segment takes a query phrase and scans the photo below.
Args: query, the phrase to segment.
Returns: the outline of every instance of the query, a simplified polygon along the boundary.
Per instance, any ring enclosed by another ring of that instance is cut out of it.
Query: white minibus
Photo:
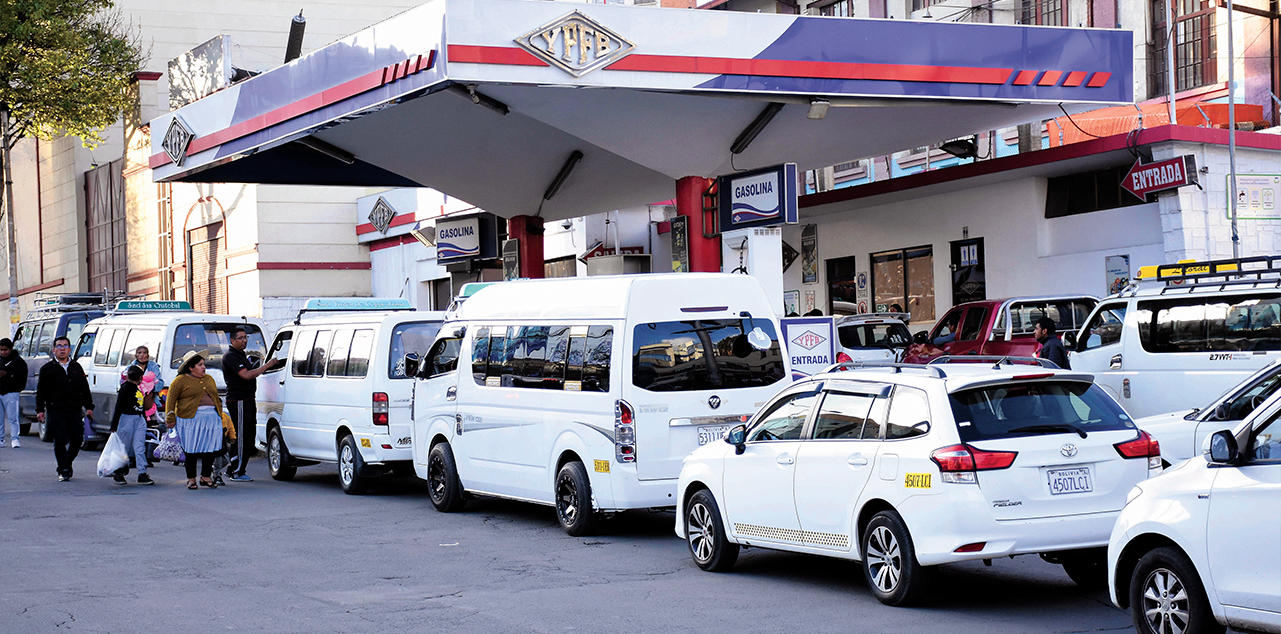
[[[372,479],[388,472],[411,475],[410,405],[413,382],[403,366],[407,353],[423,354],[432,346],[444,313],[417,311],[404,299],[354,298],[314,298],[307,301],[295,321],[282,327],[273,341],[269,356],[287,361],[259,376],[257,445],[266,451],[270,475],[277,480],[292,480],[298,466],[337,462],[341,489],[350,495],[365,493]]]
[[[1092,373],[1098,383],[1135,418],[1204,406],[1281,355],[1281,256],[1267,256],[1258,258],[1142,267],[1137,283],[1099,302],[1079,333],[1064,335],[1072,370]]]
[[[443,512],[461,508],[465,494],[495,496],[555,506],[561,527],[572,536],[590,532],[599,516],[629,509],[674,507],[677,480],[684,458],[696,447],[719,438],[789,382],[789,363],[780,346],[777,320],[759,283],[750,276],[722,274],[652,274],[503,282],[480,289],[459,307],[456,319],[447,322],[427,356],[417,365],[413,427],[414,466],[418,476],[427,480],[433,504]]]

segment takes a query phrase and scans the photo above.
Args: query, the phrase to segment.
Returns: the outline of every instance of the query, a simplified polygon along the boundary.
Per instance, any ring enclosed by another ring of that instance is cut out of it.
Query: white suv
[[[862,561],[867,584],[880,602],[904,606],[923,600],[937,564],[1034,553],[1062,566],[1077,583],[1103,586],[1106,561],[1104,547],[1129,489],[1161,468],[1158,447],[1088,375],[973,357],[978,363],[958,363],[955,357],[926,366],[841,364],[789,387],[774,397],[746,424],[731,429],[724,442],[710,443],[687,457],[679,478],[676,533],[686,539],[696,564],[705,570],[726,570],[735,563],[740,545],[818,554]]]
[[[1160,476],[1135,487],[1115,525],[1108,548],[1108,573],[1112,603],[1131,610],[1138,631],[1147,634],[1223,632],[1226,627],[1281,633],[1281,403],[1281,393],[1272,396],[1232,431],[1218,431],[1206,439],[1206,456],[1183,461]]]

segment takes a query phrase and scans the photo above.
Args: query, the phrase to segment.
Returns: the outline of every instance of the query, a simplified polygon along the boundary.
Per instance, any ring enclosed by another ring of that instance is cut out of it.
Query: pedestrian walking
[[[235,429],[235,442],[232,446],[235,455],[227,469],[227,477],[234,482],[253,482],[246,474],[248,458],[255,452],[256,422],[256,378],[276,365],[277,359],[272,359],[260,365],[245,354],[249,336],[245,328],[237,327],[232,331],[229,348],[222,358],[222,369],[227,388],[227,410]]]
[[[83,443],[84,426],[82,415],[92,420],[94,413],[94,405],[85,372],[78,363],[70,358],[70,343],[68,337],[60,336],[53,340],[53,355],[55,363],[47,363],[41,368],[37,381],[36,406],[38,421],[44,424],[53,438],[59,481],[64,482],[69,481],[73,475],[72,465]]]
[[[28,376],[28,368],[26,363],[14,348],[11,340],[3,337],[0,341],[0,449],[6,446],[6,432],[8,433],[11,446],[16,449],[21,447],[19,437],[21,433],[19,405],[20,392],[25,388]]]
[[[1066,349],[1057,335],[1055,322],[1047,317],[1042,317],[1035,322],[1033,337],[1041,344],[1036,354],[1039,358],[1046,359],[1056,364],[1060,369],[1071,370]]]
[[[220,413],[222,408],[215,380],[207,374],[204,359],[199,351],[189,351],[183,357],[179,367],[179,374],[170,386],[166,402],[166,425],[170,428],[176,428],[186,458],[187,488],[193,490],[197,489],[196,469],[200,461],[200,484],[213,489],[217,486],[211,478],[213,461],[222,450],[223,442],[223,427]]]
[[[127,451],[132,450],[139,473],[137,482],[141,485],[150,485],[154,482],[147,473],[146,438],[147,425],[144,413],[149,408],[153,395],[144,393],[140,386],[144,373],[143,368],[137,365],[132,365],[126,369],[126,380],[119,389],[112,421],[111,428]],[[128,465],[114,472],[113,478],[116,484],[123,485],[127,482],[125,478],[129,471]]]

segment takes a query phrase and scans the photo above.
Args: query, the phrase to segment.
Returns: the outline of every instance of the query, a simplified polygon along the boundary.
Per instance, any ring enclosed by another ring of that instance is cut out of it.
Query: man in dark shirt
[[[1041,346],[1037,354],[1038,358],[1046,359],[1055,363],[1058,367],[1066,370],[1071,369],[1066,349],[1056,334],[1056,326],[1054,321],[1046,316],[1036,322],[1034,328],[1034,336]]]
[[[19,439],[21,432],[19,413],[19,400],[21,391],[25,388],[28,376],[28,369],[26,363],[14,349],[12,341],[4,337],[0,342],[0,448],[5,447],[6,430],[11,437],[11,446],[16,449],[21,447]]]
[[[72,464],[83,443],[83,424],[81,418],[82,407],[85,416],[93,419],[94,405],[85,372],[70,356],[70,343],[68,337],[56,337],[53,342],[54,363],[46,363],[41,369],[38,377],[36,399],[37,417],[40,423],[45,423],[53,438],[55,457],[58,465],[59,481],[69,481],[73,475]]]
[[[234,482],[252,482],[252,478],[246,475],[248,457],[254,450],[256,431],[256,380],[258,376],[274,367],[277,361],[273,359],[258,367],[244,352],[248,342],[247,329],[238,326],[231,334],[229,348],[223,357],[222,368],[227,388],[226,397],[227,411],[236,428],[235,457],[227,469],[227,477]]]

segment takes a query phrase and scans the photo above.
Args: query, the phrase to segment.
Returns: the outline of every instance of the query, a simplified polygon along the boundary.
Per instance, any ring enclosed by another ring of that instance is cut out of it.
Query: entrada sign
[[[721,232],[750,227],[798,223],[797,198],[797,170],[795,164],[788,163],[760,169],[722,176],[718,180],[720,215],[720,228]]]
[[[1146,200],[1147,194],[1163,191],[1197,183],[1197,169],[1194,155],[1185,155],[1176,158],[1144,164],[1139,160],[1133,165],[1122,181],[1121,186],[1137,197]]]
[[[631,53],[636,48],[633,43],[578,11],[575,11],[515,39],[516,43],[541,59],[575,77],[579,77],[619,60]]]

